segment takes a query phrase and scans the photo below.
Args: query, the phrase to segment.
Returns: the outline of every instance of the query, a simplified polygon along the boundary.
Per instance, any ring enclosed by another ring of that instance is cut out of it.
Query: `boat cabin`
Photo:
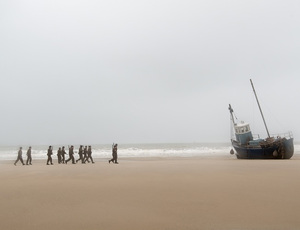
[[[253,140],[252,131],[251,133],[250,125],[248,123],[244,123],[243,120],[240,124],[235,124],[234,130],[235,129],[236,140],[242,144],[243,145],[248,144],[248,142]]]

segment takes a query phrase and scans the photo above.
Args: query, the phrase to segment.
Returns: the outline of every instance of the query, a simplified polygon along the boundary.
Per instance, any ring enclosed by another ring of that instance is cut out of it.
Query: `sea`
[[[231,158],[235,157],[229,153],[232,148],[231,143],[167,143],[145,144],[126,144],[118,143],[118,158],[160,158],[183,157],[226,157]],[[92,146],[92,156],[96,159],[109,159],[112,155],[112,144],[97,144]],[[3,161],[15,160],[20,146],[0,146],[0,160]],[[47,159],[47,152],[48,146],[44,145],[38,145],[36,146],[32,145],[32,158],[40,160],[43,159]],[[294,144],[294,154],[300,156],[300,142]],[[57,158],[57,151],[60,146],[53,145],[53,159]],[[79,145],[74,145],[75,159],[78,159],[78,151]],[[26,159],[26,153],[29,146],[22,146],[23,150],[23,159]],[[68,145],[65,145],[66,151],[68,154]]]

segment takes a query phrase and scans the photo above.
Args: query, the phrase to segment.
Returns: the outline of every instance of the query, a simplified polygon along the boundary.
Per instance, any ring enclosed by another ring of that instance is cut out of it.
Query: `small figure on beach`
[[[60,146],[58,150],[57,150],[58,164],[61,164],[62,160],[62,151]]]
[[[61,161],[64,165],[65,163],[65,157],[66,153],[65,148],[63,145],[61,152]]]
[[[87,155],[87,161],[90,162],[88,160],[90,159],[93,164],[96,162],[93,161],[92,154],[92,150],[91,146],[88,146]]]
[[[27,151],[27,156],[26,165],[32,165],[32,161],[31,150],[31,146],[30,146]]]
[[[88,146],[85,146],[83,152],[84,159],[83,157],[84,160],[83,164],[84,163],[87,161],[89,164],[90,162],[88,158],[88,155],[87,150],[88,152],[87,147]]]
[[[82,163],[85,164],[86,162],[87,160],[89,164],[89,162],[87,158],[87,146],[85,146],[83,150],[83,159]]]
[[[87,157],[87,147],[86,145],[83,151],[83,160],[82,162],[84,165],[87,160],[89,164],[89,161]]]
[[[117,153],[117,148],[118,144],[113,144],[112,152],[112,156],[113,158],[109,160],[109,163],[112,162],[116,164],[118,164],[117,159],[118,158]]]
[[[50,162],[51,165],[53,165],[52,158],[52,154],[53,154],[52,150],[52,146],[49,146],[47,153],[48,158],[47,160],[47,164],[48,166]]]
[[[84,160],[83,155],[83,145],[80,145],[80,147],[78,151],[79,158],[76,160],[76,163],[81,160],[83,164],[83,158]]]
[[[16,163],[20,160],[23,165],[25,165],[23,161],[22,154],[22,147],[20,147],[18,152],[18,156],[17,159],[14,164],[16,167]]]
[[[74,152],[74,146],[72,145],[69,149],[69,158],[65,161],[66,165],[68,161],[72,160],[72,164],[77,164],[75,163]]]

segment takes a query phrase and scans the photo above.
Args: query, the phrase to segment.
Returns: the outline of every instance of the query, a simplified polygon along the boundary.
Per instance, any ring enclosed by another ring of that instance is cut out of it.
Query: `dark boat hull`
[[[237,141],[233,140],[232,141],[232,145],[236,151],[236,155],[238,159],[290,159],[293,155],[294,151],[293,138],[287,139],[284,138],[280,143],[280,145],[278,142],[274,142],[267,146],[250,146],[240,145]]]

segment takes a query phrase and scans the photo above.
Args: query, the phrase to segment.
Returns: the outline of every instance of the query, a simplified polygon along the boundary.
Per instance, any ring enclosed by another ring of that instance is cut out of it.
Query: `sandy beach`
[[[118,230],[122,229],[135,230],[155,229],[160,230],[209,229],[218,230],[259,229],[263,230],[272,229],[300,229],[300,185],[299,181],[300,171],[300,158],[295,156],[290,160],[237,160],[230,156],[217,158],[142,158],[120,159],[120,165],[108,164],[107,159],[97,159],[95,164],[60,165],[46,166],[44,161],[34,161],[32,166],[13,165],[12,161],[4,161],[0,163],[1,188],[0,193],[0,229],[10,230],[17,229],[27,230],[68,229],[72,230],[93,229]]]

